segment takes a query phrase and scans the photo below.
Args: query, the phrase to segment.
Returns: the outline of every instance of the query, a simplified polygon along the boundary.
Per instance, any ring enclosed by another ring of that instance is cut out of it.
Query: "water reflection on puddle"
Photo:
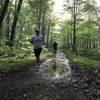
[[[65,77],[69,77],[71,74],[71,70],[69,65],[69,61],[67,59],[59,58],[51,58],[49,59],[43,63],[40,67],[40,69],[39,69],[41,74],[43,78],[48,79],[60,79]]]

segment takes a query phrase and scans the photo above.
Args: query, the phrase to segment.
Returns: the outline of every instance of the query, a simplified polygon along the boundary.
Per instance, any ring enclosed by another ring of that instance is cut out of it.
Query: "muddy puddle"
[[[63,53],[57,53],[60,54],[55,57],[56,58],[51,58],[47,60],[40,66],[39,70],[43,78],[51,80],[49,79],[59,79],[65,77],[70,77],[71,73],[71,69],[69,63],[69,61],[68,61]]]

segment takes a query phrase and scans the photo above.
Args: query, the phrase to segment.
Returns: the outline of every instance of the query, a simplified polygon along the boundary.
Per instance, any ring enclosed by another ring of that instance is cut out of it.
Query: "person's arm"
[[[42,38],[42,44],[45,45],[45,39],[43,35]]]
[[[32,36],[29,40],[30,43],[33,44],[33,38]]]

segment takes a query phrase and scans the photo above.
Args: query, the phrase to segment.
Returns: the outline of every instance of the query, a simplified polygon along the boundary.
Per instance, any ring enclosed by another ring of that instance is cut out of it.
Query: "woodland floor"
[[[89,71],[85,71],[78,68],[77,67],[76,65],[70,62],[71,74],[69,77],[65,77],[60,79],[51,80],[47,80],[42,77],[41,73],[39,73],[39,67],[36,66],[34,61],[34,63],[17,64],[15,67],[21,66],[18,68],[20,69],[10,71],[6,73],[5,72],[1,73],[0,74],[0,100],[100,100],[100,79],[97,79],[95,74],[93,72]]]

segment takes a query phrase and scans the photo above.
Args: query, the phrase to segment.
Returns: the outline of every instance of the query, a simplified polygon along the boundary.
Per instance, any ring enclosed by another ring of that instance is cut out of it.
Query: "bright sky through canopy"
[[[57,17],[62,20],[63,19],[68,18],[69,14],[68,16],[68,13],[64,12],[63,8],[63,4],[65,0],[54,0],[54,4],[55,2],[54,7],[54,12]],[[100,0],[96,0],[98,6],[100,6]]]
[[[54,4],[55,2],[54,7],[54,12],[57,17],[61,19],[65,19],[67,16],[68,15],[64,12],[63,8],[64,10],[63,5],[64,0],[54,0]]]
[[[100,0],[96,0],[98,6],[100,6]]]

